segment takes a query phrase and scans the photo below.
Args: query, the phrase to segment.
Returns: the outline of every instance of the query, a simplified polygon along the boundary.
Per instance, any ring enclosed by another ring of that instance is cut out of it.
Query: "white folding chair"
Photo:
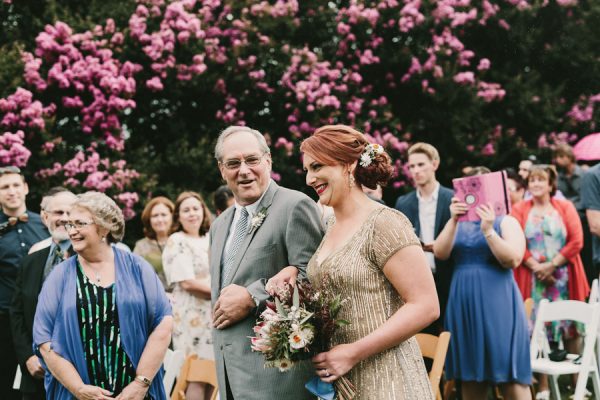
[[[600,293],[599,292],[599,286],[598,279],[594,279],[591,285],[590,295],[589,296],[588,303],[593,304],[591,303],[596,303],[599,301],[598,297]]]
[[[579,374],[573,400],[583,400],[586,389],[587,381],[591,374],[596,398],[600,398],[600,375],[594,349],[596,343],[600,313],[600,303],[589,304],[585,302],[570,300],[551,302],[545,299],[540,302],[531,341],[530,351],[532,370],[538,373],[549,375],[550,387],[555,399],[561,400],[557,376],[567,374]],[[564,361],[557,362],[549,360],[550,347],[548,341],[545,326],[546,322],[569,320],[581,322],[584,326],[583,349],[579,363],[575,363],[578,355],[570,353]]]
[[[14,381],[13,382],[13,389],[18,390],[20,389],[21,382],[22,376],[21,370],[19,365],[17,365],[17,367]]]
[[[185,360],[185,356],[182,350],[174,351],[168,348],[163,362],[165,373],[163,379],[163,383],[165,390],[167,396],[169,397],[173,387],[176,378],[179,374],[182,366]]]

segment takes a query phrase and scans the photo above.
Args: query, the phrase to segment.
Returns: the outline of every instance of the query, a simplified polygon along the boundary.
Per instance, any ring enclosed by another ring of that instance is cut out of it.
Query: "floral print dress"
[[[525,228],[525,234],[527,242],[527,247],[534,259],[541,263],[552,260],[566,244],[566,237],[567,233],[565,225],[556,209],[552,208],[549,212],[542,215],[532,210],[528,217]],[[532,291],[531,295],[535,304],[532,314],[532,324],[537,312],[537,308],[542,298],[550,301],[569,300],[568,285],[568,264],[556,268],[553,274],[555,280],[554,284],[549,285],[537,279],[535,274],[532,274]],[[561,321],[548,324],[548,340],[559,342],[563,333],[566,339],[574,337],[576,333],[576,324],[570,321]]]
[[[184,290],[179,283],[184,280],[195,279],[203,280],[210,285],[208,250],[209,246],[209,239],[207,235],[199,238],[191,237],[182,232],[176,232],[170,236],[163,253],[163,265],[167,283],[174,286],[171,299],[174,319],[173,346],[175,350],[182,350],[186,355],[195,354],[204,359],[214,359],[211,331],[211,303],[209,299],[201,299]]]

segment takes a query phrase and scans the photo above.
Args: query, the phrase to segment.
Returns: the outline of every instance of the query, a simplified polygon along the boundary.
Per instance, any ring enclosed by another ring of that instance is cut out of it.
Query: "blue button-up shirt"
[[[29,211],[27,212],[29,218],[28,222],[19,221],[13,226],[0,235],[0,312],[7,312],[13,295],[15,282],[19,265],[22,258],[27,255],[30,248],[33,244],[48,237],[49,233],[43,224],[40,215]],[[0,209],[0,225],[8,221],[8,217]]]

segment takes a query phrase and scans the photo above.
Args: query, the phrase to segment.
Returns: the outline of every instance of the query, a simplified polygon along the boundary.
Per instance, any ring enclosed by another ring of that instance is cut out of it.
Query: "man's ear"
[[[436,160],[433,160],[432,163],[434,170],[434,171],[438,171],[437,170],[439,166],[440,162],[437,158]]]

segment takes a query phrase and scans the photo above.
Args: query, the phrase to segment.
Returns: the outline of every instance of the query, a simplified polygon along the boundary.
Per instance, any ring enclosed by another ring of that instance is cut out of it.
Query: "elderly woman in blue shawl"
[[[162,382],[162,362],[171,338],[172,324],[171,308],[159,279],[150,265],[138,256],[123,251],[111,245],[121,239],[124,233],[124,221],[122,212],[111,198],[97,192],[89,192],[79,195],[69,214],[69,222],[65,224],[76,255],[56,266],[45,282],[39,298],[34,324],[34,346],[37,354],[41,356],[46,368],[45,385],[48,399],[148,399],[161,400],[166,398]]]

